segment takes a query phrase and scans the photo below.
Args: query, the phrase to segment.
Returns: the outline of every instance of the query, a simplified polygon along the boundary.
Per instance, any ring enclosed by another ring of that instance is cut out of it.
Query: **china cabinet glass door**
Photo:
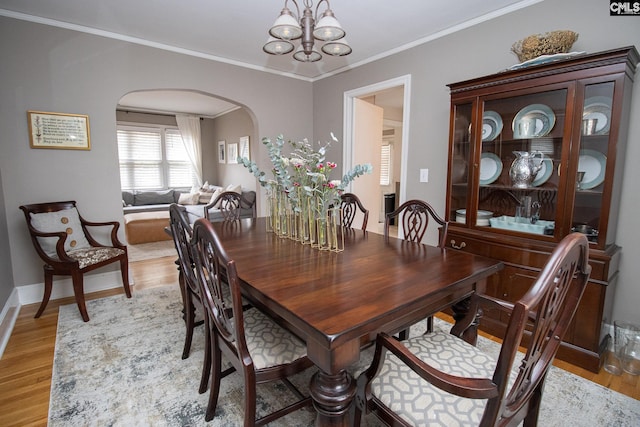
[[[609,146],[611,119],[611,110],[614,88],[614,82],[585,85],[580,137],[580,147],[576,178],[575,199],[573,205],[572,229],[586,234],[589,240],[593,242],[599,242],[599,231],[602,227],[603,198]]]
[[[484,100],[483,107],[480,157],[479,161],[477,226],[543,236],[554,236],[555,224],[563,184],[560,178],[566,115],[565,111],[568,89],[564,88],[506,98]]]
[[[452,220],[458,223],[466,223],[466,215],[469,191],[469,162],[471,151],[471,138],[472,104],[470,103],[455,105],[453,114],[454,122],[453,127],[454,131],[452,136],[451,171],[450,179],[451,187],[449,192],[450,198],[450,206],[452,210],[451,216]]]

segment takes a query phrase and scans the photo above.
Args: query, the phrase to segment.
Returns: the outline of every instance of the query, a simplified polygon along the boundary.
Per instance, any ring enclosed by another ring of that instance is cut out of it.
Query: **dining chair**
[[[429,225],[430,218],[440,226],[440,236],[438,242],[438,247],[442,248],[446,245],[446,241],[448,229],[448,222],[442,219],[436,212],[433,207],[426,202],[414,199],[407,201],[402,204],[395,210],[386,214],[385,218],[384,233],[385,237],[389,237],[391,220],[397,218],[397,224],[404,232],[404,239],[410,241],[420,243]],[[399,338],[402,340],[408,338],[410,331],[409,327],[399,333]],[[427,332],[433,331],[433,318],[431,315],[427,320]]]
[[[440,236],[438,242],[438,247],[444,247],[446,240],[448,229],[448,222],[441,218],[436,212],[433,207],[426,202],[414,199],[405,202],[392,212],[386,214],[385,218],[384,235],[388,238],[391,221],[391,219],[398,219],[397,223],[398,227],[402,227],[404,234],[404,239],[414,242],[421,242],[431,219],[440,225]]]
[[[205,323],[205,352],[199,392],[203,393],[207,390],[211,364],[209,328],[207,324],[207,318],[204,314],[200,288],[195,275],[191,242],[192,238],[192,229],[188,219],[187,211],[183,206],[173,203],[170,207],[170,227],[172,236],[178,256],[179,284],[183,302],[183,316],[186,328],[185,341],[182,354],[182,360],[189,357],[195,327]],[[202,322],[196,322],[196,312],[202,313],[203,318]]]
[[[23,205],[19,207],[24,213],[31,240],[38,255],[44,262],[44,291],[43,300],[34,318],[39,318],[45,310],[51,295],[54,275],[71,276],[74,294],[83,321],[89,321],[84,294],[84,274],[88,272],[112,263],[119,262],[122,281],[127,298],[131,297],[128,275],[128,262],[127,247],[118,239],[117,234],[120,225],[118,221],[102,222],[91,222],[81,216],[74,201],[54,202]],[[99,227],[111,227],[110,234],[111,245],[104,245],[98,242],[90,232]]]
[[[340,206],[342,213],[342,225],[351,229],[355,219],[359,212],[364,216],[362,221],[361,228],[364,232],[367,226],[369,213],[368,209],[365,208],[358,197],[352,193],[343,193],[341,196],[341,201]]]
[[[489,306],[506,312],[510,318],[497,360],[452,334],[440,331],[423,335],[401,342],[384,333],[378,335],[372,365],[357,378],[356,419],[358,425],[363,412],[374,411],[379,418],[389,425],[445,425],[514,426],[524,421],[524,426],[535,426],[538,422],[538,416],[546,375],[573,317],[585,289],[591,268],[588,264],[588,239],[580,233],[572,233],[563,239],[556,247],[527,293],[516,304],[477,294],[472,297],[483,306]],[[523,355],[517,356],[520,344],[527,350]]]
[[[208,221],[210,218],[209,209],[215,208],[220,210],[224,222],[225,221],[232,221],[240,219],[240,211],[242,203],[242,195],[233,191],[224,191],[216,199],[208,204],[204,208],[204,216]]]
[[[244,384],[244,426],[263,425],[273,421],[291,412],[311,404],[311,398],[303,396],[289,380],[289,376],[302,372],[313,365],[306,353],[306,344],[255,307],[244,309],[236,265],[228,256],[210,221],[202,218],[195,221],[193,239],[196,273],[208,319],[211,339],[211,382],[209,400],[204,420],[210,421],[214,417],[217,407],[220,381],[229,371],[221,372],[222,354],[242,377]],[[281,380],[296,396],[298,400],[272,413],[256,419],[256,384],[271,382]],[[225,297],[227,285],[230,289],[229,297]]]

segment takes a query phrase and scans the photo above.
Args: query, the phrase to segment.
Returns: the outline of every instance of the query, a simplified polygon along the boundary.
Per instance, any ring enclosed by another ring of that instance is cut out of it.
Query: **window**
[[[178,128],[126,126],[119,125],[117,131],[121,184],[122,190],[153,190],[173,188],[189,188],[197,184],[197,179],[183,143]]]
[[[390,185],[391,181],[391,144],[382,144],[381,151],[380,178],[380,186],[386,186]]]

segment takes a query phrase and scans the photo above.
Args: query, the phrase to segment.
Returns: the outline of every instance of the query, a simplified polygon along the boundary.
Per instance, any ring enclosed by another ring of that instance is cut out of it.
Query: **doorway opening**
[[[368,231],[383,233],[384,214],[392,207],[396,207],[405,200],[406,188],[406,180],[407,148],[409,131],[410,74],[349,91],[344,94],[344,115],[343,155],[345,171],[360,163],[371,163],[374,167],[374,173],[371,177],[361,178],[353,182],[349,190],[357,194],[370,212]]]

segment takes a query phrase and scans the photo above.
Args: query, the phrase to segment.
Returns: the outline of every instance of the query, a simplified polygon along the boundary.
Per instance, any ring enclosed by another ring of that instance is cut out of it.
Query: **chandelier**
[[[304,0],[304,11],[300,15],[300,9],[296,0],[291,0],[297,10],[295,16],[287,6],[289,0],[285,0],[285,5],[269,32],[270,37],[262,49],[267,53],[274,55],[281,55],[289,53],[294,50],[293,40],[302,39],[293,56],[297,60],[303,62],[316,62],[323,57],[314,45],[316,39],[324,42],[321,49],[325,54],[336,56],[344,56],[349,54],[353,51],[344,37],[345,33],[332,11],[328,0],[320,0],[316,7],[315,14],[312,13],[313,4],[312,0]],[[326,8],[318,21],[318,11],[323,3],[326,3]]]

